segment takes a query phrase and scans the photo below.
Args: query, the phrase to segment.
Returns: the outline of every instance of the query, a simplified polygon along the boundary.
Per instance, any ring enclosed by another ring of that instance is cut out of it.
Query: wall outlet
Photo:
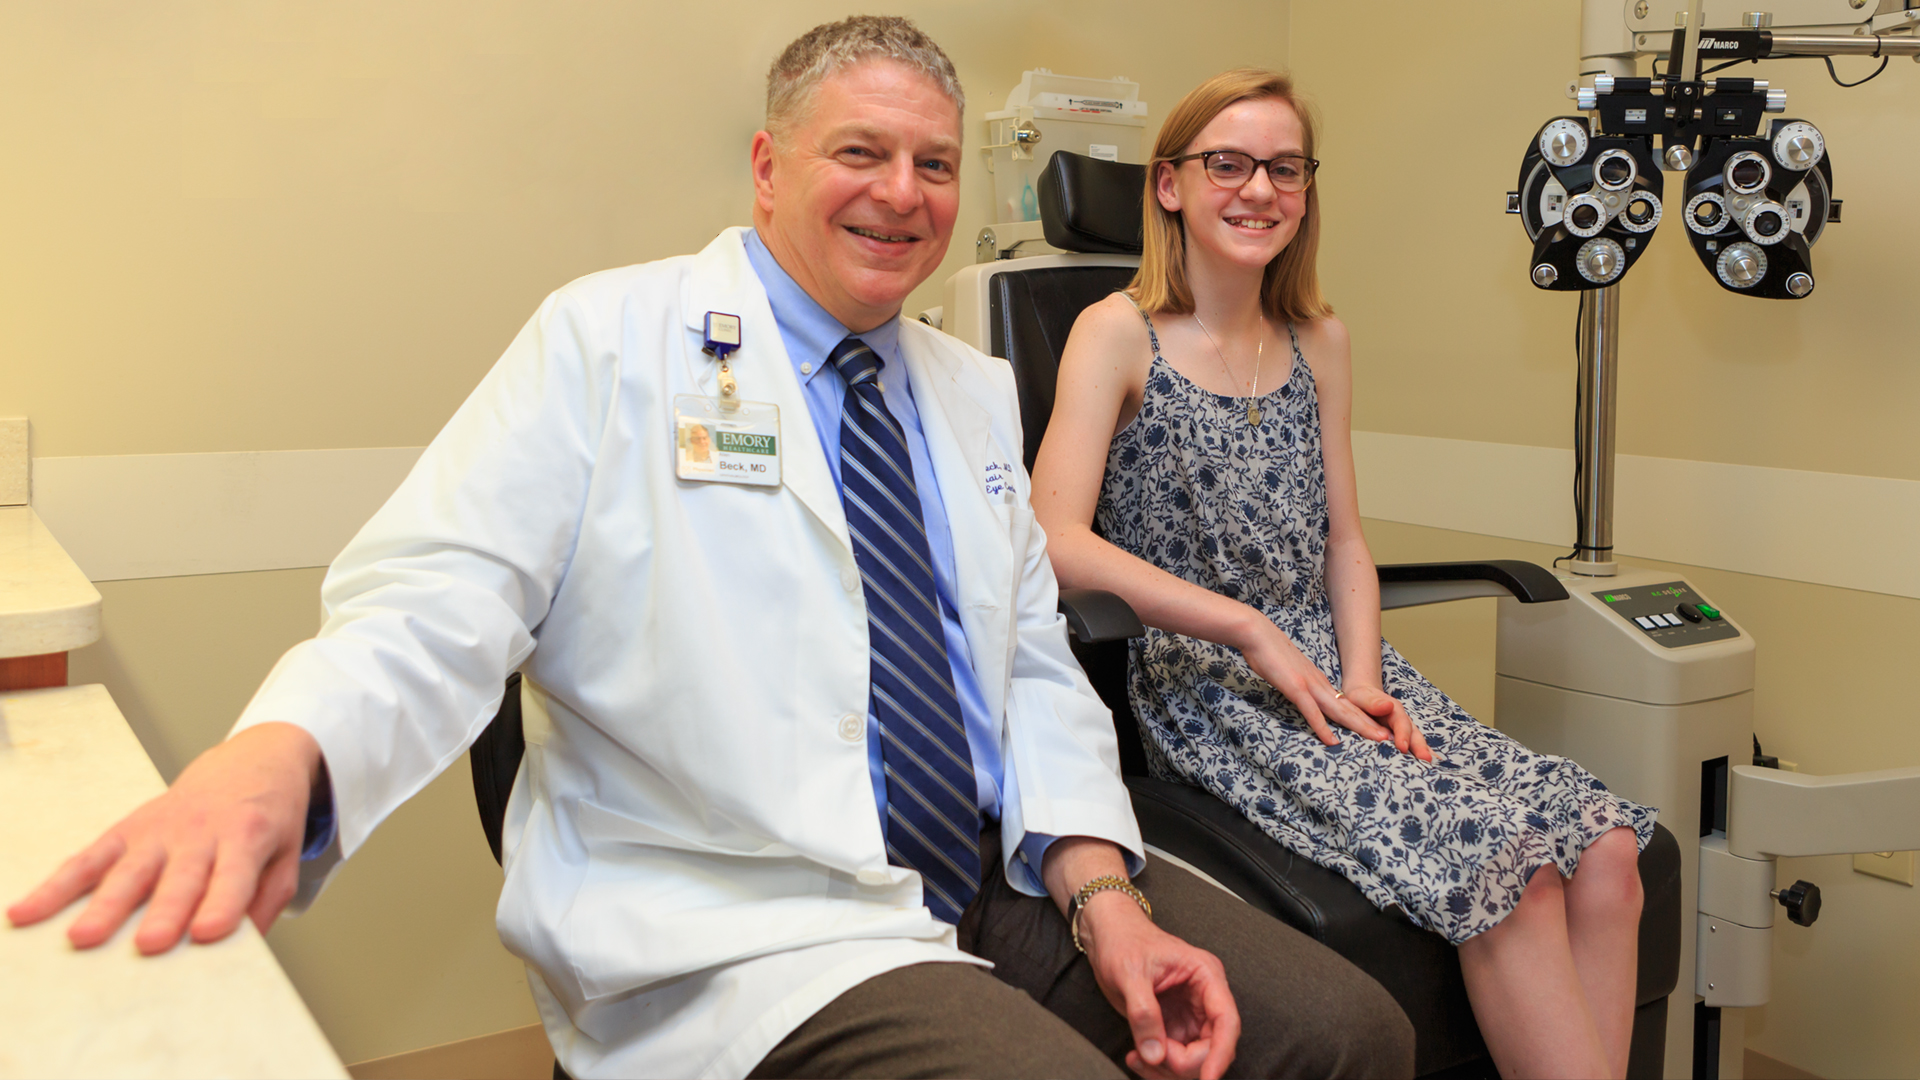
[[[1860,853],[1853,856],[1854,871],[1912,887],[1915,883],[1915,853],[1911,851]]]

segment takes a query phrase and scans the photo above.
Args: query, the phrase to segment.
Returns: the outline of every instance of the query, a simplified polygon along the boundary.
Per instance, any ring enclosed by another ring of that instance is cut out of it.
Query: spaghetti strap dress
[[[1656,811],[1616,796],[1586,770],[1566,759],[1534,752],[1474,719],[1383,641],[1383,684],[1423,733],[1435,758],[1432,764],[1337,728],[1338,746],[1320,744],[1293,705],[1254,672],[1235,648],[1152,628],[1130,643],[1129,690],[1153,776],[1199,786],[1229,803],[1286,848],[1351,880],[1378,908],[1401,908],[1413,922],[1458,944],[1496,925],[1516,906],[1533,871],[1550,864],[1570,877],[1586,847],[1611,828],[1631,828],[1642,848],[1651,837]],[[1151,319],[1143,311],[1154,353],[1139,413],[1112,441],[1095,524],[1111,543],[1191,583],[1252,605],[1268,617],[1338,687],[1343,675],[1324,571],[1329,522],[1316,385],[1290,325],[1291,371],[1283,386],[1253,400],[1216,395],[1192,383],[1163,359]]]

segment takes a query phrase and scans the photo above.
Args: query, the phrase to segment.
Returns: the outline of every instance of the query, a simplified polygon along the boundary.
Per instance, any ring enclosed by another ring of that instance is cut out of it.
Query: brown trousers
[[[1133,1041],[1125,1018],[1108,1003],[1053,900],[1020,894],[1007,882],[1000,862],[998,829],[982,835],[983,884],[959,925],[961,948],[996,964],[991,972],[963,963],[928,963],[897,969],[866,981],[835,999],[781,1042],[750,1075],[757,1078],[898,1077],[1126,1077],[1123,1061]],[[1231,1077],[1411,1077],[1413,1029],[1396,1003],[1377,982],[1324,946],[1175,866],[1149,856],[1147,869],[1134,880],[1153,904],[1156,923],[1221,959],[1243,1023]]]

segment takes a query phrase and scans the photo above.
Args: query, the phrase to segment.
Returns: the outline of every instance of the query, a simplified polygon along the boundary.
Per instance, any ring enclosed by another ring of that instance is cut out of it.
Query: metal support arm
[[[1822,776],[1738,765],[1731,770],[1728,810],[1727,843],[1732,854],[1749,859],[1920,849],[1920,767]]]
[[[1695,990],[1711,1007],[1749,1007],[1766,1004],[1770,996],[1776,858],[1920,848],[1920,767],[1820,776],[1749,766],[1735,766],[1729,778],[1727,832],[1702,839],[1700,848]]]

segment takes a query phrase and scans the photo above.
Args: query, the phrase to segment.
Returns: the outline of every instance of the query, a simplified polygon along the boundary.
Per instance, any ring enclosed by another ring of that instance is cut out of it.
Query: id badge
[[[774,486],[781,484],[781,460],[779,406],[769,403],[724,400],[695,394],[684,394],[674,397],[676,475],[683,480]]]

